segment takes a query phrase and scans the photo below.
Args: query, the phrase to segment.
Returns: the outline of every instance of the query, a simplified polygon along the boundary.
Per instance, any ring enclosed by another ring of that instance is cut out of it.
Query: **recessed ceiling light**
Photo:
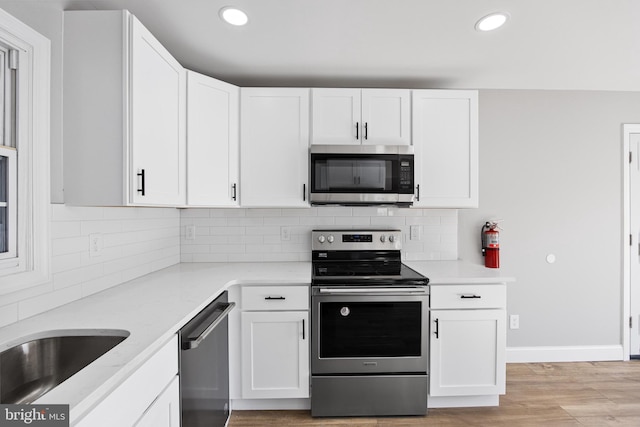
[[[245,25],[248,21],[248,17],[246,13],[239,9],[232,7],[223,7],[219,13],[221,18],[226,22],[232,25],[236,26],[240,26]]]
[[[477,22],[475,26],[476,30],[481,31],[491,31],[496,29],[504,25],[507,20],[509,16],[507,13],[501,12],[496,12],[498,13],[493,13],[482,18]]]

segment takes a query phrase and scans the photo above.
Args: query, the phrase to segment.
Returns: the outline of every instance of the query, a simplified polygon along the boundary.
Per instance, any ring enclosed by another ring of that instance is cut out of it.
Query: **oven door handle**
[[[350,294],[367,295],[394,294],[426,294],[426,289],[417,287],[406,287],[386,288],[319,288],[319,294],[332,295],[330,294],[341,295]]]

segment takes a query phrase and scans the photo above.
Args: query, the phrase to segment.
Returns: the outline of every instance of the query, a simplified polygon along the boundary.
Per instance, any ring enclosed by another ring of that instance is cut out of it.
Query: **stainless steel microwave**
[[[414,200],[414,161],[413,146],[352,145],[312,145],[310,151],[310,169],[311,177],[310,200],[313,205],[387,205],[410,206]]]

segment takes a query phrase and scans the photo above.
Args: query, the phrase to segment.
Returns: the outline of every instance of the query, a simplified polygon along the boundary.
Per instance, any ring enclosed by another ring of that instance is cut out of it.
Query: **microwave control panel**
[[[409,192],[413,192],[414,170],[414,165],[413,156],[400,156],[399,161],[399,190],[409,190]]]

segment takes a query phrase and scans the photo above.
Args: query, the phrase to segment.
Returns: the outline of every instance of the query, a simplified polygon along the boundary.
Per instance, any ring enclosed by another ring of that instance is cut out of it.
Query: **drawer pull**
[[[264,300],[285,300],[286,298],[282,296],[268,296],[264,298],[266,299]]]
[[[436,319],[434,320],[435,324],[435,329],[434,333],[437,340],[439,337],[439,319]]]
[[[459,297],[462,299],[479,299],[482,297],[479,295],[474,295],[476,294],[470,295],[466,295],[464,294]]]

